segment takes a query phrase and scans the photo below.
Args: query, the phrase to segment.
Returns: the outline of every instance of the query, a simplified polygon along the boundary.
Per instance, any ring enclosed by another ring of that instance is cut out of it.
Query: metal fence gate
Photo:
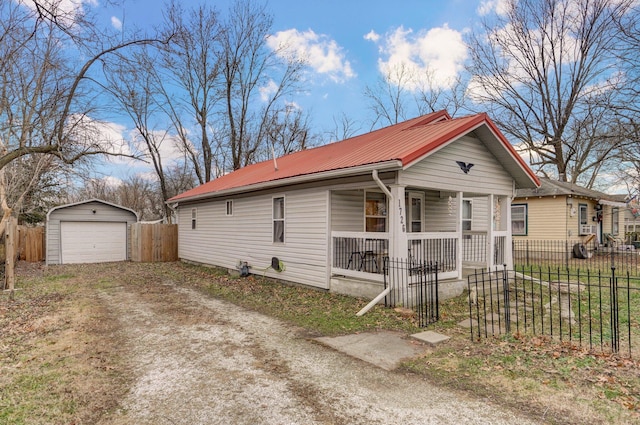
[[[415,261],[385,257],[383,260],[384,282],[385,289],[390,287],[391,291],[385,299],[385,307],[400,307],[411,308],[415,313],[416,321],[419,327],[424,327],[439,320],[438,291],[438,263],[423,261]]]

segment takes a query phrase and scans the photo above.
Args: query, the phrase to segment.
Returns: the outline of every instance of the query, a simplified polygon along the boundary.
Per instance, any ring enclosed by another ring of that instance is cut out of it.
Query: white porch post
[[[501,205],[503,209],[501,217],[504,217],[504,223],[503,227],[506,231],[505,246],[505,262],[508,270],[513,270],[514,265],[513,262],[513,243],[511,227],[511,209],[512,197],[504,197]]]
[[[389,257],[394,258],[407,258],[408,252],[407,244],[406,225],[405,196],[405,186],[393,184],[390,187],[393,205],[389,205],[389,235],[390,239],[389,246]]]
[[[494,231],[499,229],[494,229],[495,225],[494,223],[495,211],[495,198],[493,194],[488,195],[488,202],[489,206],[488,211],[487,235],[486,250],[486,259],[487,263],[486,266],[487,270],[491,270],[495,263],[495,238]]]
[[[463,211],[463,192],[458,192],[456,197],[457,205],[457,210],[456,231],[458,235],[457,251],[456,256],[456,269],[458,274],[457,278],[462,280],[463,276],[463,233],[462,229]]]

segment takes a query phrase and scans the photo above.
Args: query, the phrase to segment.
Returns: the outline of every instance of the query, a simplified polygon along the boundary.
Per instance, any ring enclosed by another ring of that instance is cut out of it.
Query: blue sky
[[[331,0],[315,1],[293,0],[270,0],[266,5],[274,20],[271,41],[274,48],[280,43],[285,43],[308,60],[303,94],[290,101],[309,113],[315,134],[324,134],[335,129],[334,117],[340,118],[343,114],[353,121],[356,135],[370,130],[373,117],[364,94],[365,87],[375,85],[384,73],[398,64],[403,63],[418,74],[431,69],[435,83],[445,88],[452,78],[461,72],[468,54],[462,36],[480,22],[481,16],[500,11],[505,0],[398,0],[394,2],[378,0]],[[123,0],[116,7],[103,0],[58,0],[66,10],[92,9],[104,24],[117,31],[152,28],[162,21],[162,3],[156,0]],[[110,140],[126,140],[132,136],[130,125],[124,120],[107,123],[104,132]],[[224,15],[234,0],[219,0],[210,3]],[[123,168],[119,161],[112,161],[106,174],[121,173],[115,169]],[[201,4],[195,0],[182,0],[184,9]],[[141,169],[139,165],[129,163],[124,166],[128,173]]]
[[[462,42],[462,35],[477,23],[480,15],[499,7],[500,1],[474,0],[401,0],[394,2],[377,0],[359,1],[328,1],[272,0],[266,4],[274,19],[273,40],[287,42],[309,59],[304,95],[292,100],[311,113],[313,125],[319,130],[332,126],[332,118],[343,113],[357,121],[366,122],[360,132],[368,131],[370,120],[363,91],[367,85],[373,85],[386,67],[401,61],[408,62],[418,69],[430,67],[436,71],[435,77],[443,80],[459,72],[466,57],[466,50]],[[134,28],[148,28],[162,20],[162,9],[156,0],[127,0],[118,8],[102,8],[101,15],[117,27]],[[232,2],[228,0],[211,2],[223,15]],[[187,0],[182,2],[185,9],[200,2]]]

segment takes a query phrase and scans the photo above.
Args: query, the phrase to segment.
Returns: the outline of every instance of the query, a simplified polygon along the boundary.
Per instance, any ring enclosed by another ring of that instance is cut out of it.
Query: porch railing
[[[506,230],[501,232],[494,232],[494,253],[493,264],[494,266],[503,265],[507,263],[507,255],[508,257],[507,248],[508,248],[507,241],[507,234]]]
[[[463,234],[463,262],[475,266],[485,267],[489,261],[488,256],[489,252],[488,245],[489,237],[487,232],[465,231]],[[494,236],[492,265],[501,265],[506,263],[507,257],[506,247],[507,231],[494,231]]]
[[[389,244],[389,237],[387,233],[371,232],[338,232],[334,231],[332,234],[332,247],[333,251],[332,260],[332,271],[341,273],[347,276],[365,278],[383,281],[383,276],[384,258],[388,256]]]
[[[437,263],[441,273],[452,272],[457,271],[457,257],[458,237],[456,232],[430,232],[428,233],[411,233],[407,235],[408,239],[408,249],[409,259],[418,262],[424,262],[424,261]]]
[[[486,247],[487,249],[487,233],[485,232],[464,231],[462,238],[462,258],[464,263],[472,263],[478,265],[486,264],[487,260]]]
[[[369,232],[349,232],[333,231],[332,236],[332,272],[366,279],[381,280],[383,272],[383,259],[389,255],[389,233]],[[438,264],[440,277],[445,279],[458,277],[458,253],[460,241],[459,234],[455,232],[422,232],[420,233],[407,233],[407,260],[417,262],[433,262]],[[486,268],[488,256],[488,236],[486,232],[464,232],[462,240],[462,263],[480,268]],[[507,257],[507,232],[494,232],[493,265],[500,265],[505,264]]]

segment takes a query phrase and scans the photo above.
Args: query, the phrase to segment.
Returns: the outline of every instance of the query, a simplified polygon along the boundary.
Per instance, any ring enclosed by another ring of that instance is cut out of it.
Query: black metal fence
[[[392,290],[385,299],[385,307],[404,307],[414,309],[418,326],[424,327],[439,320],[438,293],[438,263],[423,261],[396,259],[384,257],[384,288],[391,286]]]
[[[569,341],[591,349],[637,357],[640,352],[640,297],[640,278],[632,278],[628,272],[621,274],[613,266],[608,274],[564,270],[548,268],[545,272],[539,268],[524,267],[511,270],[501,269],[487,272],[479,271],[468,277],[469,303],[469,315],[472,340],[512,333],[549,336],[561,341]]]
[[[585,242],[578,240],[513,240],[513,261],[515,265],[527,267],[536,266],[556,268],[561,267],[574,270],[589,270],[594,271],[607,270],[614,266],[619,272],[628,272],[632,275],[640,275],[640,250],[636,250],[635,246],[626,244],[622,241],[610,240],[603,244],[597,243],[595,239],[589,242]]]

